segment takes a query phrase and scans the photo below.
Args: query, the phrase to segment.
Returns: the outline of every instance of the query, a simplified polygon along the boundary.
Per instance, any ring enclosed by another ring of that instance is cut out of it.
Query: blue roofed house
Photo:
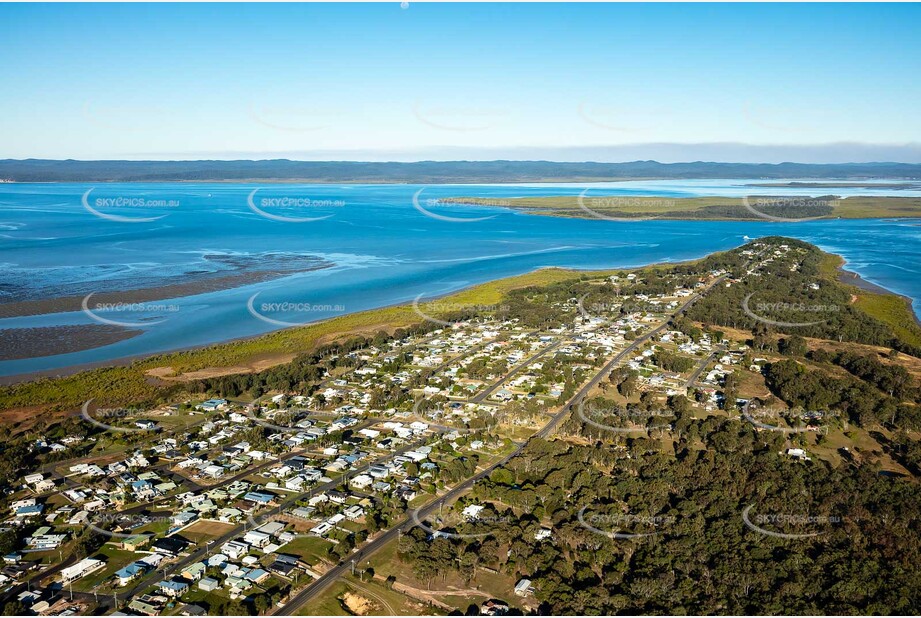
[[[263,505],[267,505],[271,503],[274,498],[274,495],[266,493],[258,492],[248,492],[243,496],[243,500]]]
[[[196,407],[204,411],[212,411],[216,410],[221,409],[226,406],[227,402],[225,399],[210,399],[196,406]]]
[[[248,572],[244,577],[248,580],[254,583],[258,584],[266,580],[269,576],[268,572],[260,568],[256,568]]]
[[[35,517],[41,515],[43,508],[43,504],[35,504],[18,507],[15,511],[16,518],[26,518]]]
[[[118,581],[119,586],[125,586],[138,577],[145,573],[149,568],[148,564],[139,561],[130,564],[115,572],[114,576]]]
[[[164,580],[158,583],[158,588],[166,595],[173,598],[178,597],[185,593],[189,588],[189,584],[185,582],[174,580]]]

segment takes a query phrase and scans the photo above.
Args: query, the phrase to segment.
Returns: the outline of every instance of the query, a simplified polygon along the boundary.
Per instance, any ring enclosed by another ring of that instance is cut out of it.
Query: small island
[[[921,197],[871,197],[861,196],[842,198],[830,195],[816,197],[755,195],[747,198],[719,197],[678,198],[665,196],[601,195],[599,190],[576,195],[503,199],[503,206],[529,214],[560,217],[636,220],[652,219],[661,220],[786,220],[904,218],[921,218]],[[439,199],[439,203],[450,205],[495,206],[497,200],[472,197],[452,197]]]

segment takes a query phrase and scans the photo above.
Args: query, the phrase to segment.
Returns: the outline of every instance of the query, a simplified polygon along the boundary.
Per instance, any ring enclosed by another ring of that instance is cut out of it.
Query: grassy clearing
[[[744,207],[741,198],[712,197],[679,198],[651,196],[598,196],[590,193],[583,197],[581,208],[578,196],[563,196],[516,198],[507,200],[511,208],[521,210],[531,214],[566,217],[593,218],[593,214],[585,209],[609,216],[651,216],[665,219],[754,220],[759,218]],[[867,218],[921,218],[921,197],[876,197],[856,196],[837,200],[833,211],[826,218],[862,219]],[[457,197],[447,201],[476,205],[481,202],[482,198]],[[752,188],[752,194],[770,196],[770,188]],[[834,195],[834,188],[828,188],[828,195]]]
[[[141,555],[131,552],[119,549],[111,544],[106,544],[91,557],[104,560],[106,564],[104,568],[88,575],[73,583],[73,590],[78,591],[90,592],[96,587],[111,579],[115,572],[142,557]]]
[[[299,537],[282,547],[279,551],[283,553],[296,555],[300,557],[305,561],[313,565],[323,561],[328,561],[327,555],[328,549],[334,544],[321,538],[320,537]]]
[[[185,538],[199,545],[201,545],[208,541],[221,536],[235,526],[233,524],[215,521],[209,521],[201,520],[184,529],[180,534]]]
[[[340,581],[332,585],[315,599],[309,603],[300,608],[298,615],[305,616],[346,616],[351,615],[343,606],[339,598],[351,590],[345,583]]]
[[[901,340],[916,346],[921,346],[921,327],[917,322],[909,301],[901,296],[877,294],[863,291],[855,292],[856,299],[854,305],[862,311],[888,325]]]

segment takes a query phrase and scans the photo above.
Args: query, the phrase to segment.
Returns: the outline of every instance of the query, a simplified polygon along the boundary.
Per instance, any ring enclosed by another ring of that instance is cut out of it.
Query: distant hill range
[[[265,160],[135,161],[113,160],[87,161],[69,160],[0,160],[0,180],[23,182],[126,182],[187,181],[242,181],[342,183],[444,183],[594,181],[640,179],[723,178],[786,179],[921,179],[921,164],[885,163],[820,164],[789,163],[769,164],[693,162],[685,163],[660,163],[656,161],[638,161],[618,163],[528,161],[449,161],[381,162]]]

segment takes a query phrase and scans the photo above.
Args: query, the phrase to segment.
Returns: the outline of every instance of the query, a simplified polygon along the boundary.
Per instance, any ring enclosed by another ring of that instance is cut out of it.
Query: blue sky
[[[767,145],[797,145],[848,142],[891,145],[921,143],[918,103],[921,93],[921,7],[916,4],[773,4],[412,4],[405,9],[395,2],[375,4],[114,4],[0,5],[0,66],[4,66],[0,96],[0,158],[216,158],[286,156],[293,158],[454,158],[455,153],[478,158],[523,153],[583,152],[624,144],[725,142]]]

